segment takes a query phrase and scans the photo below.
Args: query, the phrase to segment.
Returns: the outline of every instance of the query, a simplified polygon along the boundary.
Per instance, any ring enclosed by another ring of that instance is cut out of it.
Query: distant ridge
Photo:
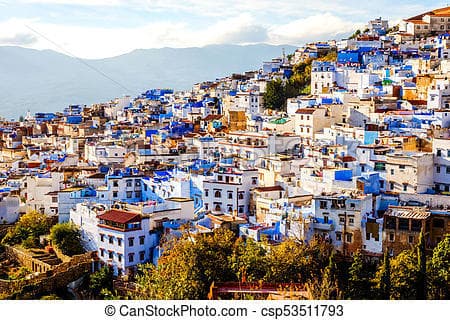
[[[211,45],[199,48],[178,48],[140,49],[115,57],[102,59],[86,60],[88,64],[99,70],[132,91],[127,93],[123,88],[86,66],[75,58],[50,50],[41,51],[12,46],[0,46],[0,116],[17,119],[21,115],[25,115],[28,109],[33,113],[40,111],[54,112],[59,111],[69,104],[89,104],[97,102],[104,102],[124,94],[136,95],[147,89],[154,87],[170,87],[177,90],[190,89],[194,83],[214,79],[234,73],[239,73],[260,68],[264,60],[281,56],[283,47],[288,54],[296,49],[292,46],[258,44],[245,46],[233,45]]]

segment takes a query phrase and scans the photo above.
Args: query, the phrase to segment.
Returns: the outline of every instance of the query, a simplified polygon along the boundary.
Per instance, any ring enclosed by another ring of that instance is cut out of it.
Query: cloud
[[[20,2],[24,4],[39,4],[62,5],[69,5],[90,6],[117,6],[126,2],[119,0],[20,0],[17,2]]]
[[[115,56],[140,48],[183,47],[203,46],[211,44],[238,44],[261,43],[300,45],[308,41],[334,38],[338,35],[355,31],[355,24],[328,13],[320,15],[316,15],[279,24],[266,24],[247,12],[233,17],[217,19],[212,23],[201,26],[180,21],[175,23],[168,21],[148,23],[142,26],[126,28],[117,27],[113,28],[100,27],[75,26],[46,23],[36,19],[30,20],[22,20],[14,19],[0,24],[0,38],[6,43],[5,39],[16,44],[38,49],[51,49],[83,58],[101,58]],[[30,30],[26,26],[37,32],[30,35]],[[5,33],[1,30],[7,30],[14,33]]]
[[[381,0],[375,4],[368,3],[363,6],[356,0],[337,0],[333,1],[317,0],[282,0],[275,2],[271,0],[247,1],[225,0],[206,1],[202,0],[24,0],[18,0],[28,10],[27,17],[33,16],[32,8],[39,7],[35,14],[40,18],[29,19],[17,18],[0,22],[0,44],[12,43],[38,49],[52,49],[85,58],[97,58],[110,57],[141,48],[180,47],[204,46],[210,44],[238,44],[261,43],[299,45],[316,40],[339,39],[364,25],[368,19],[381,15],[381,12],[408,16],[412,8],[417,12],[423,4],[410,4],[405,0],[398,0],[397,8],[387,9],[388,0]],[[67,13],[67,7],[62,10],[61,5],[74,5],[87,6],[76,15],[71,7],[72,18],[63,20],[60,17]],[[54,19],[39,15],[44,6],[34,6],[38,3],[47,5],[48,13],[59,17]],[[114,19],[105,24],[106,11]],[[26,24],[38,32],[31,34]],[[407,7],[410,11],[397,9]],[[88,6],[100,6],[92,9]]]
[[[273,43],[282,44],[298,44],[307,41],[331,39],[343,34],[350,33],[365,24],[363,23],[357,23],[345,20],[329,13],[326,13],[295,20],[283,25],[276,25],[270,28],[269,33],[269,37]]]
[[[25,46],[29,46],[34,44],[38,41],[37,37],[30,33],[18,33],[10,37],[4,36],[0,36],[0,44],[3,45],[12,45]]]

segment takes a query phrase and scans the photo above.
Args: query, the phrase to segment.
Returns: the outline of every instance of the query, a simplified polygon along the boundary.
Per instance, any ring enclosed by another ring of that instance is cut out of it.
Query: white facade
[[[434,180],[435,190],[441,192],[450,192],[450,139],[440,138],[434,138],[433,143],[434,169]]]
[[[35,210],[50,215],[57,215],[57,194],[63,187],[64,173],[60,172],[49,172],[44,174],[39,174],[35,176],[28,176],[26,182],[26,188],[27,210]]]
[[[237,170],[233,167],[220,167],[219,169],[209,181],[205,179],[203,183],[204,195],[204,210],[216,213],[225,213],[234,214],[241,217],[247,215],[249,211],[250,189],[258,186],[258,172],[256,169],[252,170]]]
[[[125,147],[117,145],[105,145],[93,143],[89,143],[85,145],[85,158],[89,161],[96,163],[102,163],[106,164],[113,163],[123,163],[125,155],[126,155],[127,151]]]
[[[13,223],[17,221],[19,217],[19,210],[20,202],[19,197],[15,196],[11,196],[5,195],[7,196],[0,196],[0,225],[3,224],[9,224]]]

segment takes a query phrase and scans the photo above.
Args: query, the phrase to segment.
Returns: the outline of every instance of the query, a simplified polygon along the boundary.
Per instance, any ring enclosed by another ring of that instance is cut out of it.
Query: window
[[[434,219],[432,224],[433,228],[444,228],[445,224],[444,225],[444,220],[442,219],[435,219],[437,218]]]
[[[103,242],[104,242],[104,234],[100,234],[100,241]]]
[[[252,185],[256,185],[257,183],[257,177],[252,177]]]
[[[403,191],[405,191],[406,192],[408,188],[408,185],[407,184],[403,184]]]
[[[117,198],[118,196],[118,192],[117,191],[113,191],[113,198]]]
[[[244,213],[244,205],[243,207],[242,205],[238,207],[238,211],[240,214]]]
[[[380,184],[380,188],[383,189],[384,187],[384,180],[380,180],[379,182]]]
[[[214,194],[214,197],[217,198],[221,198],[221,191],[220,190],[216,190]]]
[[[336,241],[342,241],[342,234],[340,232],[336,232]]]
[[[408,237],[408,241],[410,244],[414,243],[414,236],[410,235]]]
[[[223,181],[223,176],[222,175],[218,175],[217,178],[218,181]]]
[[[109,251],[109,256],[108,254],[109,258],[110,259],[112,260],[113,258],[113,252],[111,251]]]
[[[109,236],[109,243],[112,244],[114,243],[114,237],[113,236]]]
[[[450,174],[450,166],[447,166],[446,169],[446,174]]]
[[[136,191],[135,194],[136,199],[137,198],[141,198],[141,191]]]
[[[394,175],[394,169],[391,169],[391,175]]]
[[[354,204],[356,203],[350,203],[350,208],[354,209],[356,205]]]
[[[442,150],[438,149],[437,150],[436,156],[437,155],[439,157],[443,156],[442,155]]]
[[[130,263],[134,262],[134,253],[129,253],[131,254],[128,254],[129,261]]]
[[[405,165],[399,165],[399,169],[405,169]]]
[[[238,193],[238,199],[240,200],[244,199],[244,191],[243,193],[242,191]]]
[[[134,237],[129,237],[131,238],[128,238],[129,245],[130,247],[134,246]]]
[[[447,157],[450,157],[450,149],[448,149],[447,152]]]
[[[346,242],[351,243],[352,241],[353,234],[351,233],[347,233],[346,236]]]
[[[394,183],[391,182],[390,185],[390,190],[394,190]]]
[[[349,218],[349,223],[347,223],[351,226],[354,225],[354,218],[352,217]]]
[[[341,225],[345,224],[345,218],[344,217],[340,217],[339,220],[339,221]]]
[[[328,215],[324,215],[324,223],[327,224],[328,224],[329,220],[329,219]]]
[[[327,201],[320,201],[320,209],[327,209]]]
[[[422,230],[422,224],[421,220],[417,220],[413,219],[411,222],[411,231],[415,231],[418,232]]]
[[[132,198],[132,191],[127,191],[126,193],[126,197],[129,199]]]
[[[393,242],[395,238],[394,233],[390,233],[389,236],[389,241]]]
[[[227,193],[228,197],[228,199],[233,199],[233,192],[232,191],[228,191]]]
[[[440,173],[441,172],[441,168],[438,164],[436,167],[436,173]]]
[[[113,187],[118,187],[118,180],[113,180]]]
[[[118,246],[122,246],[122,239],[121,238],[117,238],[117,244]]]
[[[205,193],[205,197],[208,197],[209,195],[209,190],[207,189],[204,190]]]
[[[135,180],[135,186],[141,186],[141,181],[137,180]]]
[[[145,241],[145,236],[140,236],[139,239],[139,243],[140,245],[144,245]]]
[[[129,179],[127,180],[126,181],[126,186],[128,187],[132,187],[132,181],[133,180]]]
[[[118,262],[121,262],[122,260],[122,255],[120,254],[118,254]]]
[[[209,206],[208,203],[206,203],[204,204],[205,210],[209,210]]]
[[[140,261],[144,261],[145,259],[145,251],[141,251],[139,252],[140,260]]]
[[[398,220],[398,226],[399,230],[409,230],[409,220],[410,219],[400,218]]]

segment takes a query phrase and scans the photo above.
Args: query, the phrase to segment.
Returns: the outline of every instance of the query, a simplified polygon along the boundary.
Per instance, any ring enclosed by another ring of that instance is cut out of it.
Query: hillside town
[[[341,259],[351,261],[357,255],[368,261],[381,263],[385,256],[392,259],[424,242],[426,252],[431,255],[440,243],[448,242],[450,231],[450,6],[403,19],[397,27],[380,17],[370,21],[347,39],[311,43],[261,64],[260,69],[194,84],[189,91],[176,91],[170,88],[150,89],[136,97],[124,96],[91,105],[71,105],[56,113],[45,112],[24,115],[19,121],[2,120],[0,124],[0,237],[3,245],[0,251],[0,296],[9,297],[20,289],[10,270],[21,270],[28,284],[35,284],[31,293],[48,292],[108,265],[116,285],[122,289],[136,285],[132,280],[144,264],[156,266],[169,250],[164,247],[167,240],[213,233],[218,229],[231,230],[237,238],[262,244],[268,251],[289,241],[307,244],[319,241],[328,244]],[[60,225],[76,229],[82,249],[72,255],[52,230]],[[45,232],[29,234],[17,227],[28,215],[45,217],[49,227]],[[12,233],[20,229],[26,236]]]

